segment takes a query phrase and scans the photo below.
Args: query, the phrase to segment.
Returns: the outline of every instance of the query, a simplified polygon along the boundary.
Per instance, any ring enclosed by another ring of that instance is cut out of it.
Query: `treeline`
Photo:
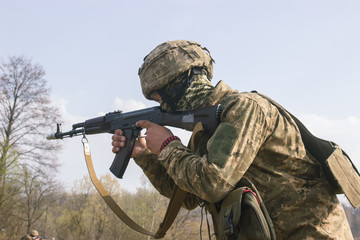
[[[96,191],[88,177],[84,177],[82,180],[76,181],[71,191],[57,190],[47,197],[51,200],[43,214],[32,225],[32,229],[36,229],[44,239],[69,240],[112,240],[153,239],[145,235],[138,233],[131,229],[119,220]],[[137,189],[136,193],[131,193],[120,188],[119,181],[115,178],[107,175],[100,178],[101,182],[111,195],[129,216],[141,226],[148,230],[155,232],[161,222],[166,210],[168,199],[162,196],[151,188],[145,186]],[[189,211],[182,209],[169,231],[164,239],[172,240],[177,239],[199,239],[201,213],[199,208],[193,211]],[[11,239],[18,240],[27,232],[27,222],[22,219],[22,208],[12,214],[19,216],[11,222],[8,222],[9,226],[4,226],[4,230],[0,234],[0,240]],[[204,216],[203,232],[203,236],[206,236],[207,232],[206,216]],[[21,201],[26,201],[26,199],[18,199]]]

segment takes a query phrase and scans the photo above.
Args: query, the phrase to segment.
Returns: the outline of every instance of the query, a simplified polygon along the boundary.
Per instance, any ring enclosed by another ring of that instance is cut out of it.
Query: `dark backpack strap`
[[[303,142],[306,149],[321,165],[326,177],[336,194],[340,194],[344,193],[354,208],[360,207],[360,174],[348,155],[336,144],[330,141],[321,139],[315,136],[306,128],[302,122],[272,99],[264,95],[257,93],[257,94],[266,99],[279,110],[279,112],[286,115],[287,114],[294,120],[299,130]]]

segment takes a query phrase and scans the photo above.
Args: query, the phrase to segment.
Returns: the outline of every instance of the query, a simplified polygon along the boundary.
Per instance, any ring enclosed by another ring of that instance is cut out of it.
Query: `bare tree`
[[[10,57],[8,63],[3,63],[0,67],[0,89],[1,95],[0,99],[1,153],[1,157],[3,169],[10,166],[17,159],[21,160],[21,164],[36,163],[35,166],[49,167],[52,169],[58,165],[55,163],[54,152],[58,146],[53,143],[45,140],[44,134],[47,129],[51,128],[59,117],[58,109],[52,105],[46,80],[44,79],[45,71],[40,65],[34,64],[29,60],[23,57]]]
[[[31,228],[33,228],[35,223],[39,220],[48,209],[50,207],[55,203],[56,197],[54,193],[56,189],[57,185],[53,183],[50,178],[49,181],[44,182],[44,179],[40,178],[40,175],[29,171],[24,166],[23,173],[24,173],[21,177],[20,185],[22,186],[23,200],[18,204],[20,212],[18,214],[18,218],[25,222],[26,228],[26,232],[30,232]]]
[[[52,104],[49,93],[46,80],[44,79],[45,71],[40,65],[32,63],[28,58],[15,56],[8,58],[7,62],[2,62],[0,66],[0,216],[7,218],[2,213],[6,201],[12,201],[8,194],[9,189],[18,190],[20,189],[11,186],[20,179],[23,172],[24,167],[40,178],[45,178],[56,170],[58,166],[55,153],[60,147],[58,142],[54,142],[46,141],[45,135],[59,118],[59,113],[57,108]],[[3,224],[0,217],[0,227]]]

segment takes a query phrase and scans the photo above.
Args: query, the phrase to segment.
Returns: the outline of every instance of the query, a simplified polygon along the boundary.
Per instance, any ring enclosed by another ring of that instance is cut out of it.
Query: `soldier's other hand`
[[[125,147],[126,139],[121,129],[116,129],[112,137],[112,143],[113,149],[112,147],[112,152],[115,153],[119,152],[121,148]],[[139,139],[135,141],[135,143],[131,157],[134,158],[135,158],[141,155],[147,148],[145,138],[141,137]]]

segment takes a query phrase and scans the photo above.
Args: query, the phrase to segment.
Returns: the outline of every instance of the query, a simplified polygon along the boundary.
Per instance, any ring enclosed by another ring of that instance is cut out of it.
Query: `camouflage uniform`
[[[352,239],[351,231],[348,224],[342,207],[323,174],[320,164],[305,150],[298,128],[290,116],[280,114],[277,108],[256,93],[239,93],[227,86],[224,82],[220,82],[207,99],[204,105],[222,104],[224,108],[221,118],[221,123],[213,136],[203,135],[196,153],[192,152],[179,141],[172,141],[158,156],[148,151],[135,160],[158,191],[165,196],[170,197],[174,182],[181,188],[189,192],[185,202],[185,207],[189,209],[195,208],[203,200],[210,202],[220,201],[224,196],[232,190],[242,177],[246,177],[254,183],[260,193],[273,221],[278,239]]]

